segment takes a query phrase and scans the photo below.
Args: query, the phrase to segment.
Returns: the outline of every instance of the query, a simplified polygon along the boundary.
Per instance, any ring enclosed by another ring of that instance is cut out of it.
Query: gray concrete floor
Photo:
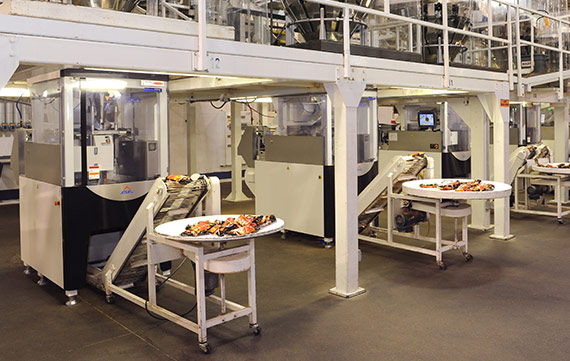
[[[247,318],[211,328],[207,334],[214,351],[208,356],[198,350],[196,335],[171,323],[150,318],[143,309],[118,297],[115,304],[109,306],[101,293],[89,287],[80,290],[79,305],[65,308],[63,292],[52,284],[42,287],[35,284],[37,275],[24,275],[19,255],[18,206],[0,206],[0,356],[1,360],[297,360],[570,360],[570,224],[557,225],[554,218],[513,215],[512,230],[517,239],[507,242],[490,240],[487,233],[471,231],[471,252],[476,259],[467,264],[459,251],[444,254],[448,269],[442,272],[436,268],[432,257],[368,244],[361,244],[360,283],[366,290],[366,294],[347,300],[330,295],[327,290],[334,285],[334,249],[323,249],[319,241],[310,237],[294,234],[283,240],[278,236],[265,237],[257,242],[257,294],[259,319],[263,329],[262,336],[253,336],[247,325]],[[194,303],[193,297],[165,288],[159,292],[159,303],[180,312],[188,311]],[[245,275],[232,275],[228,280],[228,291],[230,299],[246,302]],[[235,205],[224,202],[224,213],[252,212],[253,201]],[[191,266],[185,265],[175,278],[192,283]]]

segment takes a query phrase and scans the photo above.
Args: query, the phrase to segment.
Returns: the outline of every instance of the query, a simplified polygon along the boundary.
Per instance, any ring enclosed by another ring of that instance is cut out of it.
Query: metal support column
[[[334,171],[335,181],[335,230],[336,286],[328,292],[346,298],[356,296],[366,291],[358,286],[358,236],[357,205],[358,201],[357,194],[357,109],[364,91],[365,82],[340,79],[336,83],[324,85],[334,105],[334,129],[335,133],[334,140],[335,167]]]
[[[506,183],[510,183],[509,150],[509,88],[508,83],[497,83],[495,93],[479,95],[479,99],[489,117],[493,123],[494,141],[494,148],[493,152],[494,164],[494,181]],[[501,198],[494,201],[494,232],[491,238],[505,240],[515,237],[510,234],[510,215],[509,198]]]
[[[569,121],[570,118],[569,113],[568,101],[554,107],[554,154],[553,158],[554,162],[568,162],[568,157]],[[560,196],[562,202],[568,202],[568,188],[563,187]]]
[[[226,199],[227,201],[236,202],[245,201],[250,199],[243,193],[242,186],[242,158],[238,153],[238,148],[241,138],[241,114],[242,104],[238,102],[231,102],[231,156],[232,164],[231,168],[232,184],[232,191]]]
[[[195,173],[198,171],[197,166],[197,131],[196,127],[197,115],[197,104],[189,102],[186,106],[186,114],[187,136],[187,174],[190,175]]]
[[[460,99],[449,99],[449,103],[457,113],[468,125],[471,131],[471,142],[470,146],[471,154],[471,177],[477,179],[489,180],[489,147],[490,143],[489,130],[489,121],[479,100],[475,97]],[[486,231],[492,228],[490,217],[490,210],[485,200],[477,200],[471,202],[472,208],[472,212],[470,228],[480,230]]]

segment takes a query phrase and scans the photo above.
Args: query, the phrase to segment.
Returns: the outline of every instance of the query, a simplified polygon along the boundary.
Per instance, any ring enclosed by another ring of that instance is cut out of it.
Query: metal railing
[[[563,97],[565,69],[564,56],[570,57],[569,42],[564,40],[563,28],[570,29],[570,21],[566,19],[568,15],[557,17],[544,12],[513,4],[505,0],[487,0],[487,15],[486,24],[474,26],[468,31],[448,25],[448,0],[440,0],[442,7],[441,24],[391,13],[390,8],[390,0],[384,0],[384,9],[380,10],[333,0],[305,0],[305,2],[341,9],[343,28],[343,59],[344,76],[349,78],[352,72],[351,55],[351,37],[350,26],[354,19],[355,14],[365,14],[370,17],[377,17],[388,20],[386,24],[374,25],[369,29],[396,28],[396,50],[420,53],[424,45],[421,36],[424,29],[436,30],[442,33],[442,43],[435,45],[442,49],[443,81],[442,86],[446,88],[454,86],[450,83],[450,48],[458,45],[450,43],[450,34],[456,34],[486,42],[485,46],[479,48],[472,46],[468,51],[472,60],[475,53],[487,52],[487,65],[490,66],[493,52],[506,50],[507,60],[506,72],[511,91],[516,89],[519,96],[525,93],[525,81],[523,76],[528,75],[528,71],[523,69],[523,48],[530,59],[530,69],[534,68],[537,50],[548,52],[558,58],[557,80],[559,89],[559,97]],[[162,0],[146,0],[146,14],[151,15],[198,21],[199,50],[196,55],[196,70],[207,70],[206,60],[207,52],[207,0],[188,0],[184,3]],[[547,19],[556,28],[555,45],[537,42],[534,26],[530,25],[530,40],[523,39],[521,35],[521,27],[531,21],[530,16],[541,19]],[[399,36],[401,27],[407,35],[406,47],[400,48]],[[499,29],[504,32],[506,27],[505,37],[494,36],[494,30]],[[196,7],[192,17],[187,15],[182,11],[190,12],[192,3]],[[505,19],[500,21],[494,21],[495,15],[504,15]],[[51,1],[69,4],[70,0]],[[497,7],[501,7],[501,14],[494,13]],[[415,26],[416,37],[413,36]],[[502,12],[506,7],[506,13]],[[523,13],[526,18],[522,18]]]

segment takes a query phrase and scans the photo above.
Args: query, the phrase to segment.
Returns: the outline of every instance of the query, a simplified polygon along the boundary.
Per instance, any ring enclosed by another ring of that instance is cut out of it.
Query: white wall
[[[229,110],[229,104],[220,110],[213,108],[208,101],[203,103],[197,103],[197,118],[196,122],[197,134],[197,171],[203,173],[230,171],[229,160],[226,160],[226,149],[229,142],[228,118]],[[172,102],[170,104],[170,119],[169,130],[170,144],[169,148],[170,152],[170,174],[187,174],[187,141],[186,118],[186,104],[179,104]]]

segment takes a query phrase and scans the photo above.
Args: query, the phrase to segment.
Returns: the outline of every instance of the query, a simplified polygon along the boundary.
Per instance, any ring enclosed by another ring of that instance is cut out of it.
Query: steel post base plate
[[[355,291],[348,293],[347,293],[343,291],[339,291],[336,287],[329,289],[329,293],[334,294],[332,295],[339,296],[345,298],[351,298],[362,294],[366,292],[366,290],[365,289],[360,287]]]

